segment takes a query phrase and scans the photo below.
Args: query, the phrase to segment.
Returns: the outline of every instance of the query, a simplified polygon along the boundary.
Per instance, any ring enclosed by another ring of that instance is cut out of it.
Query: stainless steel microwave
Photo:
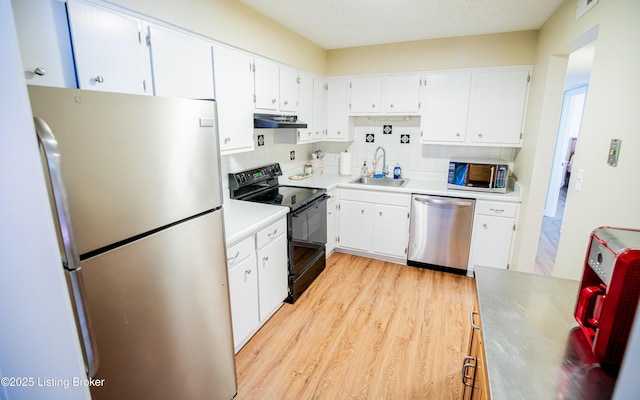
[[[509,167],[505,162],[495,161],[475,161],[471,162],[467,161],[450,161],[449,166],[447,187],[450,189],[455,189],[490,192],[501,193],[506,193],[508,183]]]

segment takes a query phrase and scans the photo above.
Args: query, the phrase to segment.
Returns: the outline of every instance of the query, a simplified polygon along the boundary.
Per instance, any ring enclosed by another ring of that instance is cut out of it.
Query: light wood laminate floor
[[[236,399],[412,399],[459,399],[462,393],[461,372],[462,359],[467,351],[470,327],[469,318],[475,299],[475,287],[473,278],[374,260],[335,252],[327,261],[327,268],[294,305],[285,304],[237,354],[238,394]]]

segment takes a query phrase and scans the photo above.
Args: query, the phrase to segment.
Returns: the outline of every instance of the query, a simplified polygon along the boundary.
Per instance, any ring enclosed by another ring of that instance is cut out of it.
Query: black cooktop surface
[[[241,200],[263,203],[267,204],[287,206],[291,208],[292,210],[309,203],[322,196],[326,193],[325,189],[299,187],[281,185],[241,198]]]

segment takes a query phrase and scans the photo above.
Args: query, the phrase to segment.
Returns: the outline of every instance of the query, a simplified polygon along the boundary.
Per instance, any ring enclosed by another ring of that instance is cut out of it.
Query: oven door
[[[290,213],[291,221],[291,240],[301,242],[325,245],[327,236],[326,217],[326,195],[303,207]]]

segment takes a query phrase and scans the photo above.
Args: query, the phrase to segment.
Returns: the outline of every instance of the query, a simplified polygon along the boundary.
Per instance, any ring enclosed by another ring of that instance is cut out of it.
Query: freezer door
[[[29,92],[34,116],[44,120],[58,142],[62,174],[68,197],[70,214],[79,254],[83,255],[95,250],[220,206],[221,196],[215,101],[133,95],[36,86],[29,86]]]
[[[95,379],[105,379],[102,387],[95,386],[91,388],[92,399],[231,399],[236,393],[236,381],[227,274],[222,223],[222,211],[217,211],[176,225],[168,229],[82,262],[89,310],[91,314],[101,360]]]

